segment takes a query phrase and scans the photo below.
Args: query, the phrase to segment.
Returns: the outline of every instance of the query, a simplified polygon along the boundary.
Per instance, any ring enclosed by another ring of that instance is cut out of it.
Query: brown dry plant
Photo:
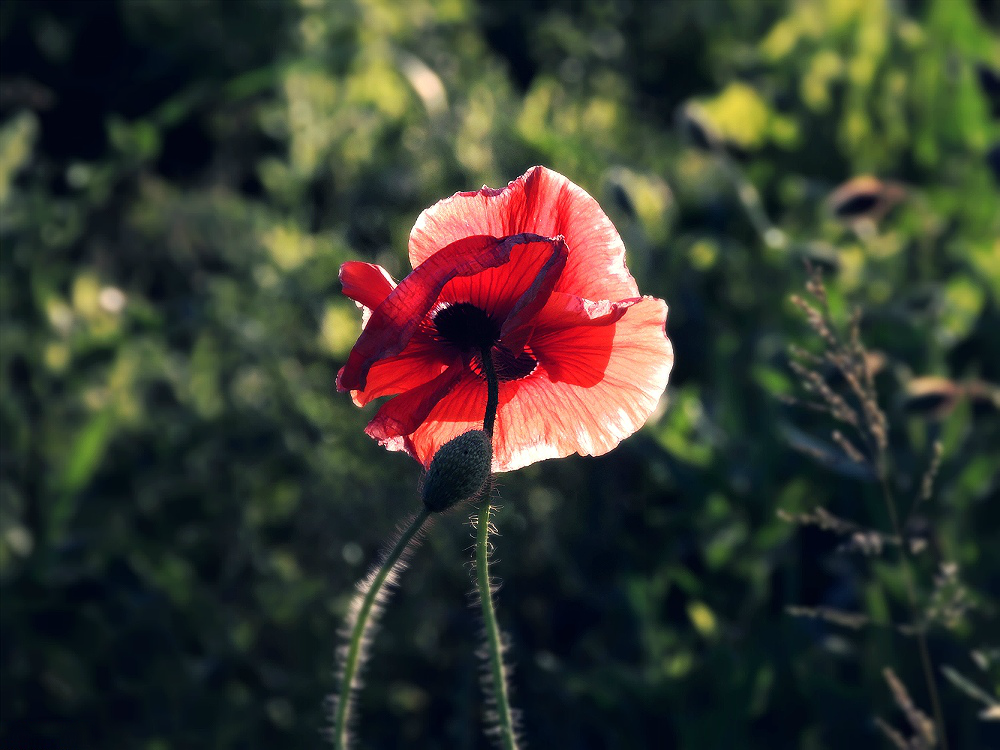
[[[879,716],[875,718],[876,725],[893,745],[900,750],[931,750],[937,746],[937,734],[934,722],[922,711],[916,707],[904,685],[891,668],[886,667],[882,672],[897,705],[909,724],[911,733],[908,738]]]
[[[779,510],[779,516],[793,523],[814,525],[848,538],[842,549],[876,556],[888,547],[896,548],[912,623],[896,629],[915,637],[934,719],[919,727],[914,725],[915,734],[909,740],[880,720],[880,728],[897,747],[912,750],[935,747],[938,740],[944,750],[948,750],[942,711],[926,636],[926,628],[933,618],[942,621],[955,612],[956,603],[953,596],[936,609],[920,609],[910,558],[924,549],[923,539],[906,539],[890,477],[889,422],[879,403],[874,381],[873,355],[865,348],[860,336],[861,310],[853,310],[846,336],[841,333],[832,316],[827,291],[820,272],[807,264],[806,296],[794,295],[791,302],[803,312],[808,325],[823,343],[819,354],[790,346],[791,366],[808,398],[801,400],[791,399],[792,403],[829,415],[839,426],[831,432],[831,440],[843,453],[843,461],[863,467],[877,483],[889,517],[891,532],[883,533],[837,517],[822,507],[805,514],[789,514]],[[869,623],[865,615],[820,608],[789,608],[792,615],[815,617],[856,629]],[[931,497],[941,457],[939,444],[919,485],[919,493],[909,511]],[[885,674],[896,700],[912,723],[919,713],[895,675],[888,668]],[[949,579],[949,586],[939,583],[937,588],[953,591],[958,587]],[[831,384],[831,371],[843,382],[838,388]]]

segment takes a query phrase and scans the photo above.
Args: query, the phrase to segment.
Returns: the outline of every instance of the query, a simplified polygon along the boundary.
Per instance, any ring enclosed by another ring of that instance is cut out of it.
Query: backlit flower
[[[663,300],[641,296],[625,265],[625,249],[617,230],[592,197],[560,174],[537,166],[503,189],[458,193],[422,212],[410,235],[409,256],[413,271],[397,285],[381,266],[350,261],[341,268],[342,291],[362,307],[363,331],[338,376],[338,388],[350,391],[358,406],[389,395],[365,431],[391,450],[405,450],[427,467],[440,445],[468,430],[482,429],[488,393],[480,353],[485,346],[491,352],[499,382],[499,404],[494,435],[493,470],[512,470],[543,459],[576,453],[600,456],[644,424],[665,388],[674,357],[665,330],[667,308]]]

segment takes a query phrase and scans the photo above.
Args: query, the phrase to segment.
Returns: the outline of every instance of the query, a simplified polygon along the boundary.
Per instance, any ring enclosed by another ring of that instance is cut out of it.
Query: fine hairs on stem
[[[896,542],[907,601],[913,622],[911,631],[915,637],[923,673],[932,708],[937,737],[943,750],[949,750],[943,716],[925,632],[926,627],[918,604],[910,557],[913,551],[904,541],[903,528],[889,477],[890,462],[887,419],[878,402],[868,356],[860,338],[860,313],[856,311],[852,318],[848,339],[843,341],[833,321],[821,274],[807,265],[809,276],[806,287],[811,299],[794,296],[791,301],[805,314],[808,325],[823,340],[823,351],[819,356],[793,347],[793,368],[811,399],[805,406],[827,414],[850,430],[850,436],[834,430],[833,439],[851,460],[868,466],[877,482],[890,522],[892,537]],[[846,395],[834,392],[822,374],[823,367],[829,367],[840,375],[846,385]],[[922,483],[920,500],[926,499],[940,459],[936,454]]]
[[[494,707],[487,718],[495,723],[494,730],[499,746],[506,750],[517,750],[516,730],[509,702],[507,668],[503,660],[503,645],[493,603],[494,583],[489,571],[491,518],[491,486],[487,483],[475,522],[477,533],[475,564],[477,584],[484,624],[485,644],[484,655],[487,662],[487,672],[483,684]],[[483,371],[486,376],[488,391],[487,409],[484,419],[484,430],[492,437],[498,403],[498,381],[489,347],[484,347],[481,352]]]
[[[366,658],[368,649],[377,627],[377,622],[388,596],[422,536],[423,529],[431,514],[429,509],[423,508],[409,523],[401,526],[395,540],[388,549],[381,564],[357,585],[357,592],[352,600],[342,633],[348,642],[338,650],[338,678],[339,692],[334,698],[332,736],[335,750],[347,750],[351,739],[349,730],[355,693],[360,686],[359,672]]]
[[[491,515],[490,448],[498,403],[498,381],[489,349],[482,352],[488,388],[488,398],[483,430],[463,434],[445,444],[436,454],[422,483],[423,509],[400,529],[380,565],[358,584],[358,590],[352,601],[342,633],[348,643],[338,650],[338,694],[333,698],[332,719],[332,737],[335,750],[346,750],[351,742],[350,729],[354,696],[360,685],[359,673],[377,626],[377,622],[388,596],[432,513],[440,512],[468,499],[481,495],[482,503],[478,518],[476,565],[478,589],[482,606],[489,673],[485,686],[489,702],[496,708],[487,714],[487,719],[496,722],[495,731],[504,750],[516,750],[513,719],[509,705],[506,671],[502,658],[503,649],[492,601],[493,585],[489,573]]]

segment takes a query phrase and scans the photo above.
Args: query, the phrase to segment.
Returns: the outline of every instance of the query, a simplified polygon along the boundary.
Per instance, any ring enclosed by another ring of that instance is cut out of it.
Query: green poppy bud
[[[424,504],[430,511],[441,512],[457,504],[473,498],[482,491],[490,476],[492,460],[491,437],[484,430],[474,430],[460,435],[442,445],[433,458],[422,484],[422,496]]]

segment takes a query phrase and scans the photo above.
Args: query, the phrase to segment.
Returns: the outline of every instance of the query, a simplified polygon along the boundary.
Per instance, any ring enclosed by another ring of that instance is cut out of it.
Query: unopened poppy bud
[[[456,504],[473,498],[481,492],[490,476],[492,460],[492,450],[491,439],[484,430],[474,430],[460,435],[447,442],[437,451],[425,476],[422,488],[423,502],[428,509],[435,512],[444,511]]]

